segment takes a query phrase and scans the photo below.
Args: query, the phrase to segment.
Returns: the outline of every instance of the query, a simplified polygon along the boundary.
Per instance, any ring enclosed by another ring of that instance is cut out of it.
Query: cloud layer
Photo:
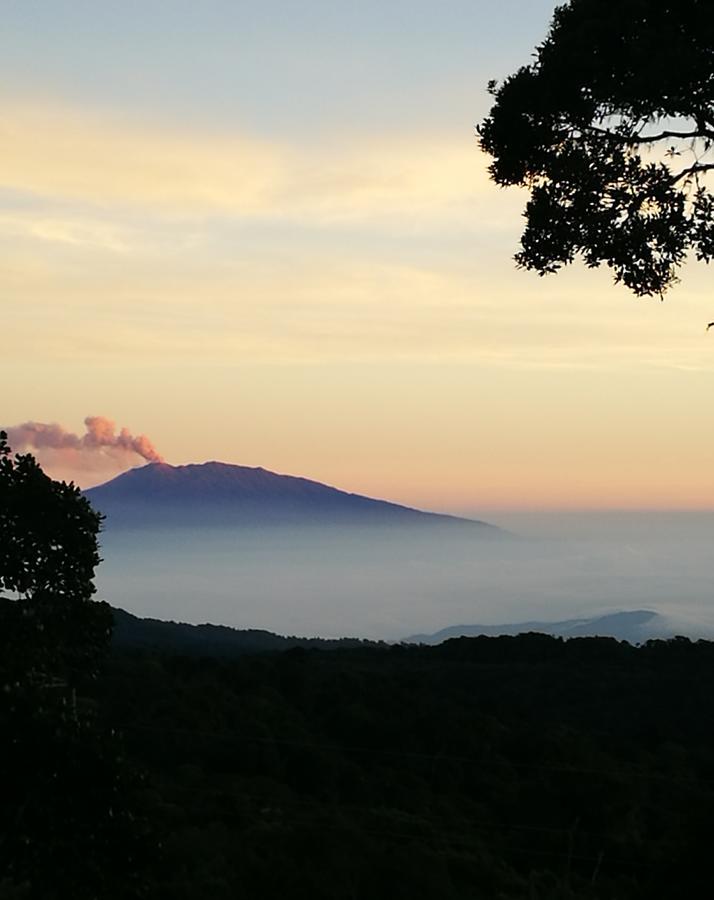
[[[4,337],[0,366],[6,383],[23,387],[2,397],[4,421],[75,422],[86,409],[114,408],[125,418],[151,423],[171,459],[180,463],[212,458],[298,473],[416,505],[476,509],[482,505],[714,504],[709,457],[714,425],[706,414],[714,366],[710,292],[706,269],[693,267],[669,302],[635,301],[610,283],[609,273],[572,268],[551,280],[515,271],[511,259],[520,228],[521,196],[491,186],[468,126],[460,134],[277,134],[268,137],[162,124],[61,106],[7,103],[0,128],[0,189],[4,187],[0,234],[7,250],[0,262]],[[88,485],[144,461],[135,437],[95,428],[80,437],[46,424],[32,446],[48,472]]]
[[[287,139],[279,141],[238,133],[198,135],[169,128],[161,129],[41,104],[17,104],[5,103],[0,152],[0,185],[11,190],[98,207],[114,204],[124,209],[149,209],[168,216],[215,215],[285,219],[306,218],[322,221],[356,220],[377,216],[442,211],[471,203],[474,195],[489,189],[484,166],[479,165],[479,152],[467,129],[455,138],[424,134],[395,137],[345,135],[308,144]]]

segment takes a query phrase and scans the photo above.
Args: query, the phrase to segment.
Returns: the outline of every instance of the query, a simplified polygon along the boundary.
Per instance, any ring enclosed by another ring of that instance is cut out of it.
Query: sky
[[[431,509],[476,513],[486,510],[614,508],[714,508],[714,420],[709,411],[714,375],[710,271],[692,262],[667,300],[636,299],[603,272],[576,266],[546,280],[514,268],[524,195],[492,186],[472,128],[489,110],[486,83],[526,63],[545,33],[554,4],[543,0],[327,2],[135,0],[6,0],[0,37],[0,310],[2,314],[0,422],[53,422],[81,435],[86,416],[104,416],[150,440],[170,464],[216,459],[310,477],[339,487]],[[50,473],[88,486],[142,460],[137,454],[119,457],[95,449],[44,459]]]

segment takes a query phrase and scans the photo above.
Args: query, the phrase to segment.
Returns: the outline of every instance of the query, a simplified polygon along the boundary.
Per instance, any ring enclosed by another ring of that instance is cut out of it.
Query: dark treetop
[[[676,272],[689,250],[707,263],[714,255],[714,200],[704,181],[714,165],[711,149],[714,136],[714,6],[703,0],[573,0],[556,9],[547,38],[536,50],[534,61],[501,82],[488,85],[496,101],[488,118],[477,128],[482,148],[494,158],[489,171],[496,184],[525,186],[530,192],[517,264],[542,275],[554,272],[580,255],[590,268],[605,264],[637,295],[662,294],[676,279]]]
[[[53,480],[46,475],[31,454],[11,454],[5,432],[0,431],[0,626],[0,655],[6,668],[13,658],[24,675],[64,676],[78,669],[85,669],[107,644],[111,622],[108,606],[92,602],[94,570],[99,562],[97,537],[102,519],[75,485]]]

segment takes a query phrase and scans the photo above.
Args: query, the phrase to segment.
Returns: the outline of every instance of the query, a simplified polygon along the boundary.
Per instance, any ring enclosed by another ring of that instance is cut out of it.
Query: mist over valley
[[[399,640],[417,635],[428,636],[447,628],[448,634],[514,630],[558,630],[559,623],[576,621],[574,633],[609,634],[634,641],[683,633],[694,638],[714,635],[714,620],[710,608],[710,549],[714,535],[714,513],[507,513],[495,511],[468,519],[435,515],[340,491],[311,481],[238,466],[214,463],[176,468],[158,463],[134,470],[86,493],[98,509],[108,514],[101,540],[104,561],[98,570],[99,596],[136,615],[178,621],[266,629],[278,634]],[[639,611],[649,614],[640,622],[630,617],[603,625],[603,615]]]

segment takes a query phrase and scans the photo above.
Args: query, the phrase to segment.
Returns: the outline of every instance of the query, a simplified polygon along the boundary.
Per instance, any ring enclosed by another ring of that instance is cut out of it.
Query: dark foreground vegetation
[[[115,651],[82,702],[97,709],[99,731],[115,729],[133,779],[122,798],[143,837],[141,884],[146,896],[166,898],[440,898],[662,898],[707,896],[710,888],[709,848],[714,800],[714,644],[679,640],[636,648],[610,639],[563,640],[538,635],[460,639],[436,647],[363,648],[322,651],[297,649],[230,660],[192,658],[144,651]]]
[[[529,633],[515,637],[459,638],[435,647],[349,645],[332,649],[296,648],[226,657],[188,654],[166,638],[160,650],[117,643],[98,669],[74,682],[37,678],[5,683],[0,702],[2,795],[0,801],[0,899],[7,900],[143,897],[181,900],[235,898],[444,898],[664,898],[709,896],[710,878],[708,855],[714,806],[714,643],[679,639],[636,647],[607,638],[562,639]],[[11,631],[0,634],[4,673],[23,670],[24,660],[13,653]],[[18,604],[0,605],[5,623]]]
[[[30,455],[13,457],[0,431],[0,900],[226,900],[234,898],[289,900],[538,900],[708,897],[711,892],[709,853],[714,796],[714,644],[680,639],[637,647],[606,638],[559,638],[540,635],[458,638],[434,647],[282,639],[264,632],[240,633],[139,621],[92,600],[100,517],[74,486],[49,480]]]

